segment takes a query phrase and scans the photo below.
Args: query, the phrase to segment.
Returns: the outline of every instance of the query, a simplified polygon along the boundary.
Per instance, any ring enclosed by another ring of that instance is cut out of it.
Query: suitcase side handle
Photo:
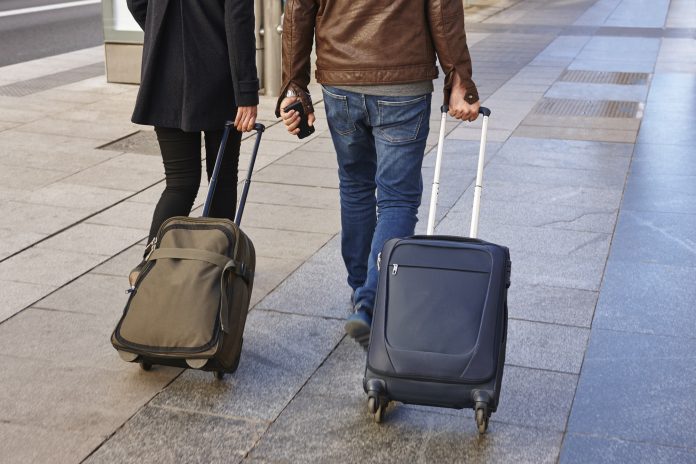
[[[232,129],[235,123],[231,121],[226,121],[225,127],[220,146],[217,154],[216,161],[211,178],[202,216],[208,218],[214,194],[217,184],[219,172],[227,143]],[[259,147],[262,133],[265,131],[265,125],[257,123],[253,126],[257,133],[253,152],[251,157],[250,164],[244,184],[242,195],[237,210],[234,222],[239,227],[241,220],[251,180],[252,173]]]
[[[487,137],[488,121],[492,111],[486,107],[479,107],[479,114],[483,115],[482,133],[479,153],[477,173],[474,194],[474,204],[472,214],[471,228],[469,238],[477,238],[478,226],[480,210],[480,202],[482,187],[483,170],[485,158],[485,149]],[[434,176],[432,187],[427,229],[427,235],[433,235],[434,231],[439,190],[441,167],[447,115],[449,109],[447,105],[441,105],[441,111],[442,115],[438,143]]]

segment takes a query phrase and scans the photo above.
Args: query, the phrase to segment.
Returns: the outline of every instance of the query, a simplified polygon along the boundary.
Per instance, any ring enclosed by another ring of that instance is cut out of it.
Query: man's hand
[[[461,85],[461,81],[456,71],[455,73],[449,100],[449,114],[457,119],[464,121],[475,121],[479,115],[480,101],[470,104],[465,100],[466,94],[466,88]]]
[[[291,104],[298,100],[298,97],[287,97],[281,102],[280,109],[281,117],[289,133],[296,136],[300,131],[299,127],[300,121],[300,116],[298,112],[294,110],[287,112],[284,109]],[[309,113],[307,116],[308,125],[313,127],[315,120],[314,113]]]
[[[236,117],[234,123],[235,128],[240,132],[248,132],[254,129],[255,124],[257,115],[257,106],[239,106],[237,112]]]

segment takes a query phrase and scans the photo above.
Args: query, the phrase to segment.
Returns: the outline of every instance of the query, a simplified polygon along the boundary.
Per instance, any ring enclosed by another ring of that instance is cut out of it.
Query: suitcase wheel
[[[487,431],[490,414],[489,414],[486,406],[481,406],[477,405],[476,410],[475,417],[478,430],[479,434],[483,434]]]
[[[373,416],[375,423],[381,423],[386,409],[388,404],[387,400],[383,398],[378,398],[374,396],[368,396],[368,410]]]
[[[152,364],[148,362],[144,361],[141,361],[140,364],[141,369],[145,371],[150,371],[152,368]]]
[[[216,379],[219,380],[223,380],[225,375],[225,372],[223,371],[215,371],[214,374]]]

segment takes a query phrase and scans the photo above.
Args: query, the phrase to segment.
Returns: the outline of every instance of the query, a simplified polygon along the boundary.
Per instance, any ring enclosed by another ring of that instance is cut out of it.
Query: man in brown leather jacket
[[[346,332],[367,349],[377,282],[377,257],[387,239],[413,235],[422,193],[421,167],[428,135],[433,81],[437,76],[436,56],[445,74],[445,99],[451,115],[461,120],[472,121],[478,117],[479,97],[472,76],[471,61],[466,41],[462,0],[287,0],[283,28],[283,88],[276,111],[283,119],[290,133],[298,134],[299,116],[296,111],[284,112],[285,107],[300,98],[310,124],[314,124],[312,101],[307,89],[310,79],[310,57],[314,39],[317,47],[316,80],[323,85],[323,96],[329,127],[337,154],[339,171],[342,229],[342,254],[348,273],[348,283],[353,290],[354,313],[346,321]]]

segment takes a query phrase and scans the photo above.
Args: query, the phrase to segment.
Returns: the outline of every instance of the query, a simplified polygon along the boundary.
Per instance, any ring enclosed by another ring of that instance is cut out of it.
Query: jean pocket
[[[346,96],[335,94],[323,88],[324,104],[329,126],[336,132],[341,135],[347,135],[357,130],[350,116],[348,105],[348,99]]]
[[[425,95],[417,98],[405,101],[387,101],[379,100],[377,101],[379,112],[379,122],[378,131],[386,140],[393,143],[414,141],[418,136],[422,121],[428,107],[428,103]]]

